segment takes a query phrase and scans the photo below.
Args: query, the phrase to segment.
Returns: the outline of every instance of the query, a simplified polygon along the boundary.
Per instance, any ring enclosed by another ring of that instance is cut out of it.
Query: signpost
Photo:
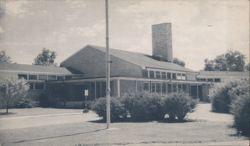
[[[83,113],[84,113],[88,112],[87,105],[87,98],[89,93],[87,88],[86,90],[85,88],[84,93],[84,100],[85,98],[84,104],[85,108],[84,106]]]

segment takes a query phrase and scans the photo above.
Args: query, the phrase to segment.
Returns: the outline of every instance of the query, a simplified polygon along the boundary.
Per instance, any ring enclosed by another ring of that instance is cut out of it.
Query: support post
[[[108,0],[105,0],[105,10],[106,26],[106,96],[107,104],[106,109],[107,107],[106,112],[107,112],[106,115],[107,128],[111,127],[110,126],[110,121],[111,117],[109,116],[111,116],[110,111],[111,113],[110,108],[110,91],[111,93],[110,88],[110,62],[111,64],[110,58],[109,41],[109,17],[108,19],[109,15],[108,15],[109,13],[108,8],[109,4],[108,6]]]

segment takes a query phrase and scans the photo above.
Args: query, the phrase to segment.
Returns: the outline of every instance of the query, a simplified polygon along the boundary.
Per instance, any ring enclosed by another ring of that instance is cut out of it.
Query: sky
[[[172,23],[173,56],[186,62],[186,67],[195,70],[201,70],[204,66],[204,58],[212,59],[228,50],[237,50],[244,54],[249,62],[249,0],[109,0],[110,6],[110,47],[116,49],[152,54],[151,25],[161,23]],[[103,46],[105,47],[105,5],[104,0],[0,0],[0,50],[5,50],[14,62],[22,64],[32,64],[36,56],[40,53],[43,48],[47,48],[57,52],[57,56],[56,61],[58,64],[74,53],[88,44]]]

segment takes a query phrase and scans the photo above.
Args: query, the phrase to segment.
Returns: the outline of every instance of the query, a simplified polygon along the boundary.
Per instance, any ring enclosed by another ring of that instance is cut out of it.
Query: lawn
[[[180,145],[186,146],[187,145],[230,145],[234,146],[237,145],[248,146],[248,139],[245,137],[235,135],[236,133],[235,129],[231,128],[233,121],[232,116],[228,114],[219,114],[210,112],[210,104],[199,104],[194,113],[188,114],[189,122],[181,123],[142,122],[140,123],[127,122],[115,123],[111,123],[111,128],[107,130],[105,123],[101,123],[93,122],[101,118],[98,117],[92,112],[84,114],[79,110],[55,109],[44,109],[40,108],[28,109],[19,109],[9,110],[16,113],[9,116],[0,116],[0,140],[3,146],[10,146],[14,145],[19,146],[41,146],[45,145],[66,146],[75,146],[79,145],[90,146],[108,145],[131,146],[139,146],[143,145],[147,146]]]

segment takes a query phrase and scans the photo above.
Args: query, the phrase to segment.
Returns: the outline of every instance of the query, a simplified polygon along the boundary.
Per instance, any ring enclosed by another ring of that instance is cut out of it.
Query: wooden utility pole
[[[106,103],[107,101],[106,106],[107,104],[106,109],[106,116],[107,128],[111,127],[110,126],[110,118],[111,120],[110,115],[111,115],[110,112],[111,112],[110,109],[110,91],[111,93],[110,86],[110,62],[111,64],[110,58],[109,41],[109,20],[108,16],[109,18],[108,11],[109,13],[108,8],[108,0],[105,0],[105,10],[106,26]]]

